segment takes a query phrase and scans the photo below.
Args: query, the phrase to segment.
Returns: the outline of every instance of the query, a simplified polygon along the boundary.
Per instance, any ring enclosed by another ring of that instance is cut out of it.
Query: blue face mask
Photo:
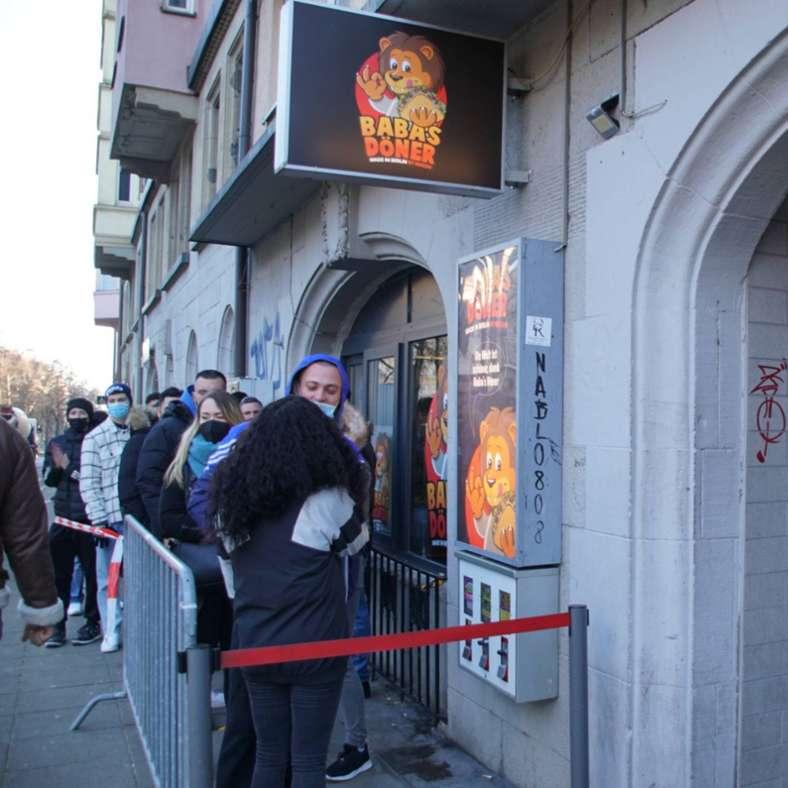
[[[337,406],[327,403],[315,401],[314,404],[316,404],[325,415],[333,419]]]
[[[108,404],[107,409],[111,418],[117,422],[124,422],[129,412],[130,407],[128,403],[122,402]]]

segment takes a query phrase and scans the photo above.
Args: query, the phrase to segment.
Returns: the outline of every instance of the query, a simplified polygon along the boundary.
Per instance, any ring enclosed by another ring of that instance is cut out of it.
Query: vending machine
[[[559,568],[516,569],[469,552],[459,552],[458,556],[461,609],[460,622],[466,625],[504,621],[513,618],[552,614],[558,611]],[[469,638],[459,644],[459,665],[518,702],[538,701],[558,697],[558,631],[554,629],[477,639]]]

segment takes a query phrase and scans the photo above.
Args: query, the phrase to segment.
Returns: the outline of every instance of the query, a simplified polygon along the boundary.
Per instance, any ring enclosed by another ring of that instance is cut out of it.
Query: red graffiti
[[[764,398],[756,412],[756,429],[763,442],[763,448],[757,451],[756,458],[761,464],[766,462],[769,445],[777,443],[785,433],[786,425],[786,416],[782,405],[774,398],[783,382],[781,375],[788,367],[788,363],[784,359],[779,366],[763,365],[758,365],[761,375],[759,382],[749,393],[762,393]]]

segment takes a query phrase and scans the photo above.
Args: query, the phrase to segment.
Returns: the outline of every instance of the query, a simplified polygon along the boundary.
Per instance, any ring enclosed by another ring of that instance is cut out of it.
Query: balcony
[[[125,278],[129,277],[135,258],[135,250],[131,240],[136,216],[136,209],[132,207],[99,203],[94,206],[93,219],[94,249],[94,265],[103,274]]]
[[[159,0],[118,0],[118,48],[113,72],[112,89],[111,156],[132,172],[164,182],[168,182],[171,163],[182,141],[197,120],[198,102],[186,83],[186,72],[201,31],[203,8],[208,0],[196,0],[196,14],[165,13]]]
[[[119,328],[120,310],[120,281],[111,276],[98,276],[96,288],[94,292],[94,325],[110,327],[116,330]]]

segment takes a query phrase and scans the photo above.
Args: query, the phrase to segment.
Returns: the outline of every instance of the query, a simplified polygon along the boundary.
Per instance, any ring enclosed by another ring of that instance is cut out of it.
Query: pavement
[[[101,654],[98,643],[76,647],[69,642],[59,649],[37,648],[21,641],[22,623],[16,611],[18,596],[12,582],[12,601],[3,614],[4,633],[0,645],[0,788],[105,788],[110,782],[113,788],[147,788],[154,785],[127,699],[104,701],[95,706],[77,732],[68,729],[87,701],[98,694],[122,690],[122,652]],[[348,783],[359,788],[393,788],[397,787],[476,788],[481,785],[511,788],[511,784],[491,772],[445,738],[422,707],[400,698],[398,690],[379,678],[372,682],[372,696],[365,704],[369,742],[373,768]],[[341,750],[343,739],[342,723],[336,722],[328,754],[330,760]],[[215,713],[214,759],[221,742],[222,712]],[[85,619],[73,616],[67,623],[67,636],[74,635]],[[221,674],[214,674],[214,687],[221,688]]]

